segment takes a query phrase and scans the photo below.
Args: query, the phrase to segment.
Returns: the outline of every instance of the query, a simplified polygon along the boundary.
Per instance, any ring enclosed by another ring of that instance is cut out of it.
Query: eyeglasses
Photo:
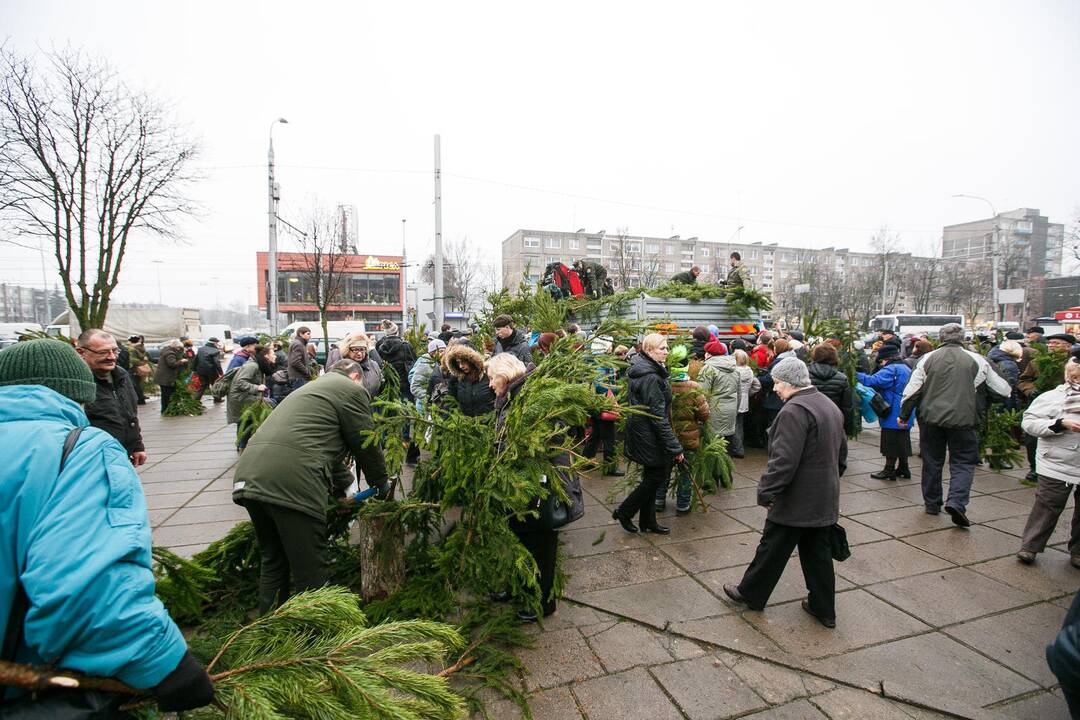
[[[351,353],[366,352],[367,348],[357,347],[352,347],[354,348],[350,348],[347,352]]]
[[[100,357],[118,357],[119,349],[115,347],[103,350],[95,350],[84,346],[80,346],[81,349]]]

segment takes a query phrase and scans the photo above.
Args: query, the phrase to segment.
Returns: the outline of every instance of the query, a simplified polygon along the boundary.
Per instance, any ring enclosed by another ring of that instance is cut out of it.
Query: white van
[[[232,331],[230,326],[223,324],[200,324],[199,337],[204,340],[214,337],[221,341],[223,352],[228,353],[232,352],[235,348]]]

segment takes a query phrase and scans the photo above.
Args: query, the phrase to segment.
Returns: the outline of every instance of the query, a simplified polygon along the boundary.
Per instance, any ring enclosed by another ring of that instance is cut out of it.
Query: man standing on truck
[[[730,254],[729,259],[730,268],[724,284],[727,287],[752,287],[752,282],[747,269],[743,264],[741,260],[741,254],[736,251]]]
[[[689,270],[678,273],[672,277],[670,282],[675,283],[691,285],[696,283],[701,271],[700,266],[695,265]]]

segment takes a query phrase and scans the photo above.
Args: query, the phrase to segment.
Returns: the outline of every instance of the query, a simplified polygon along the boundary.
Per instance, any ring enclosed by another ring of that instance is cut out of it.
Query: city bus
[[[963,315],[927,314],[892,314],[874,316],[869,325],[870,331],[876,333],[886,330],[890,330],[901,338],[911,335],[936,335],[945,324],[955,323],[966,329]]]

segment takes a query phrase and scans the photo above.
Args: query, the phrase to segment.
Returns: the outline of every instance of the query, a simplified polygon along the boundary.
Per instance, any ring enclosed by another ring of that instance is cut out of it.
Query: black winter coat
[[[760,478],[757,491],[759,505],[769,507],[768,520],[778,524],[799,527],[828,527],[837,522],[839,506],[839,479],[846,469],[847,447],[840,414],[833,403],[812,387],[796,393],[784,404],[771,428],[767,468]]]
[[[118,440],[129,454],[145,450],[138,421],[137,396],[130,374],[118,367],[111,372],[111,382],[95,377],[96,397],[93,402],[85,406],[85,411],[91,425],[103,430]]]
[[[218,347],[208,344],[198,349],[194,363],[194,370],[198,375],[215,379],[222,375],[221,362],[222,352]]]
[[[388,335],[380,339],[376,346],[384,367],[389,364],[398,375],[401,396],[412,400],[413,398],[409,385],[408,375],[410,370],[416,361],[416,355],[410,343],[395,335]]]
[[[457,399],[461,413],[472,418],[494,411],[495,393],[490,387],[486,376],[482,376],[475,383],[465,378],[460,378],[450,375],[447,380],[448,393]]]
[[[683,448],[675,436],[670,421],[670,410],[672,395],[668,380],[669,372],[644,352],[634,357],[627,374],[629,380],[627,402],[630,406],[644,406],[653,417],[633,415],[626,422],[625,456],[645,466],[653,467],[667,464],[677,455],[683,453]]]
[[[808,367],[812,386],[834,402],[844,416],[844,426],[845,434],[849,436],[854,433],[854,413],[853,394],[847,376],[834,366],[820,363],[811,363]]]
[[[498,339],[493,354],[494,355],[504,352],[508,352],[514,355],[527,366],[533,362],[531,350],[523,333],[520,329],[514,329],[511,335],[505,339]]]

